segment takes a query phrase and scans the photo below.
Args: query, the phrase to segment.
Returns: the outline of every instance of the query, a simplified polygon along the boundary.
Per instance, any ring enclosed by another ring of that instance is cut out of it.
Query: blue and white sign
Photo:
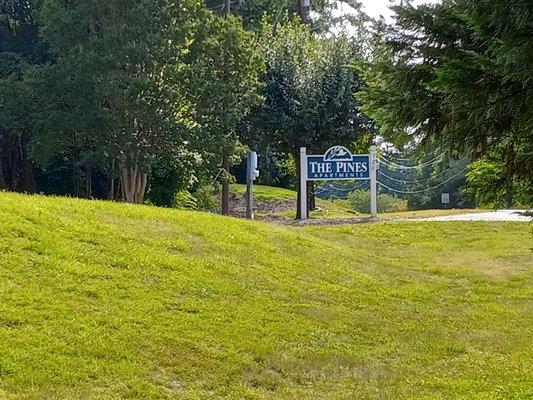
[[[307,155],[307,180],[363,180],[370,179],[370,156],[358,154],[352,155],[348,149],[342,146],[334,146],[327,150],[324,155]]]

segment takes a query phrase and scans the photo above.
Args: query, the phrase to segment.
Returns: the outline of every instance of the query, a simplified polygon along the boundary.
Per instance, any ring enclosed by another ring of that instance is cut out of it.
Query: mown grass
[[[423,399],[529,399],[533,394],[532,305],[533,285],[530,223],[397,222],[333,227],[282,227],[200,213],[103,202],[0,193],[0,399]]]
[[[296,192],[292,190],[288,189],[269,186],[259,185],[254,185],[253,187],[254,199],[259,201],[278,200],[296,200]],[[242,194],[246,193],[246,185],[240,184],[231,184],[231,191],[235,193]]]

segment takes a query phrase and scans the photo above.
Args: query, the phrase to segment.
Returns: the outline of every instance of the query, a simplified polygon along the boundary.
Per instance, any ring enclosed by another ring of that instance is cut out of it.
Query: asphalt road
[[[497,211],[477,213],[463,214],[426,218],[423,220],[434,221],[512,221],[529,222],[533,221],[533,217],[526,215],[527,210],[497,210]],[[531,210],[529,212],[531,216]]]

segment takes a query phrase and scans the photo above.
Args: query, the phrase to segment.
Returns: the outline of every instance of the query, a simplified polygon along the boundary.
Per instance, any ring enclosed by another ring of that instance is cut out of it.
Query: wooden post
[[[377,146],[370,146],[370,181],[371,203],[371,218],[377,218],[377,159],[376,155],[377,151]]]
[[[306,148],[301,146],[300,151],[299,165],[300,167],[299,176],[300,182],[300,219],[305,221],[308,217],[307,202],[307,161]]]

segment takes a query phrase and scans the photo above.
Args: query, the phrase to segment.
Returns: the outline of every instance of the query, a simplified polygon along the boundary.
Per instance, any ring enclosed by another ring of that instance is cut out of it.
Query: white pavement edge
[[[530,210],[495,210],[497,211],[479,213],[461,214],[426,218],[420,219],[424,221],[503,221],[526,222],[533,222],[533,217],[526,214],[531,215],[532,211]]]

